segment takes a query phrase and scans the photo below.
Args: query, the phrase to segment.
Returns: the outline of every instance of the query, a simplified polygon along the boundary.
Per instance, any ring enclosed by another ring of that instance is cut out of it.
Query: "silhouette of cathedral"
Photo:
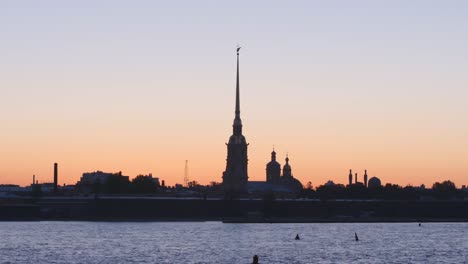
[[[380,179],[374,176],[368,180],[367,170],[364,170],[363,182],[362,183],[358,181],[358,175],[356,172],[354,178],[354,184],[353,181],[353,176],[351,168],[349,171],[348,180],[348,186],[356,185],[360,185],[365,187],[368,188],[372,188],[381,186],[381,182]]]
[[[247,191],[247,183],[248,179],[247,164],[248,163],[247,150],[248,145],[245,138],[242,134],[242,122],[240,116],[239,80],[239,52],[240,48],[237,48],[237,66],[236,89],[236,94],[235,117],[233,124],[233,132],[227,144],[227,157],[226,168],[223,174],[223,187],[226,192],[232,192],[243,193]]]
[[[281,166],[276,160],[276,153],[274,149],[273,150],[271,154],[271,160],[266,166],[266,182],[276,184],[280,182]]]
[[[281,177],[281,166],[276,160],[276,153],[273,149],[271,160],[267,165],[267,178],[266,182],[252,181],[248,182],[248,157],[247,152],[248,144],[242,132],[242,122],[240,116],[240,110],[239,57],[239,53],[240,48],[237,49],[237,65],[236,88],[236,93],[235,116],[233,124],[233,132],[227,144],[227,153],[226,168],[222,175],[224,192],[231,193],[264,192],[268,191],[281,192],[295,192],[302,189],[302,184],[292,176],[291,168],[288,157],[286,157],[286,163],[283,168],[283,174]]]
[[[281,166],[276,160],[276,153],[274,149],[271,154],[271,162],[267,163],[266,170],[266,182],[275,185],[281,186],[291,191],[297,191],[303,188],[301,182],[293,177],[288,155],[287,155],[285,159],[286,163],[283,168],[283,174],[281,177]]]

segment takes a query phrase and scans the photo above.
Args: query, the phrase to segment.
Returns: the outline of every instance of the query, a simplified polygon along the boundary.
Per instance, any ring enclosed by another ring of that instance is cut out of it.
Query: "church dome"
[[[266,166],[266,170],[268,175],[278,175],[278,177],[280,176],[281,172],[281,165],[276,161],[270,161]]]
[[[282,166],[276,161],[271,161],[267,163],[267,169],[270,168],[279,168]]]
[[[370,178],[368,182],[368,187],[371,188],[380,187],[381,185],[381,180],[378,178],[374,176],[375,177]]]
[[[268,164],[267,162],[267,171],[269,168],[276,169],[280,169],[281,165],[276,161],[276,152],[273,150],[271,153],[271,160]]]
[[[301,190],[303,187],[302,183],[297,179],[291,176],[292,177],[283,177],[285,176],[281,177],[281,184],[286,187],[292,191],[296,192]]]
[[[266,176],[267,182],[276,184],[279,181],[281,172],[281,166],[276,160],[276,152],[273,150],[271,154],[271,161],[267,163],[266,168]]]
[[[289,164],[289,159],[287,155],[285,160],[286,162],[286,163],[283,167],[283,177],[292,177],[291,168],[291,166]]]

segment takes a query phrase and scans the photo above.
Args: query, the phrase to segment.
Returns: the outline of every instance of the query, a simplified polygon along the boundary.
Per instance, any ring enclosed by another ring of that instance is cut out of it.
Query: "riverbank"
[[[228,223],[331,223],[340,222],[344,223],[359,222],[468,222],[468,201],[458,200],[424,201],[387,201],[365,200],[344,200],[340,201],[332,200],[323,201],[315,200],[276,200],[270,201],[250,199],[241,200],[205,199],[180,199],[176,198],[162,199],[157,199],[137,197],[109,197],[93,199],[75,197],[69,198],[56,197],[31,200],[17,200],[0,203],[0,221],[41,221],[45,220],[76,221],[220,221]]]

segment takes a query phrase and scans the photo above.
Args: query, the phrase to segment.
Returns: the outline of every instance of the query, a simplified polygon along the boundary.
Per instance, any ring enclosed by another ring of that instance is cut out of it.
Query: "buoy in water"
[[[295,240],[300,240],[300,238],[298,234],[297,234],[295,238]]]
[[[357,233],[355,233],[355,241],[359,241],[359,239],[357,235]]]

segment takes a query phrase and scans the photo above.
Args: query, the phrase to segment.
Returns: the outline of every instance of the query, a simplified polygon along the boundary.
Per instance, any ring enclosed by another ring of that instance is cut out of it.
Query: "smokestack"
[[[349,186],[353,185],[352,184],[352,180],[353,176],[352,174],[352,171],[350,168],[349,177]]]
[[[355,183],[356,185],[358,181],[357,178],[357,173],[355,173]]]
[[[35,182],[35,175],[33,175],[33,179],[32,183],[34,186]]]
[[[54,193],[58,192],[57,191],[58,175],[58,164],[56,163],[54,163]]]
[[[367,186],[368,178],[367,174],[367,170],[365,170],[364,179],[364,184],[366,188]]]

